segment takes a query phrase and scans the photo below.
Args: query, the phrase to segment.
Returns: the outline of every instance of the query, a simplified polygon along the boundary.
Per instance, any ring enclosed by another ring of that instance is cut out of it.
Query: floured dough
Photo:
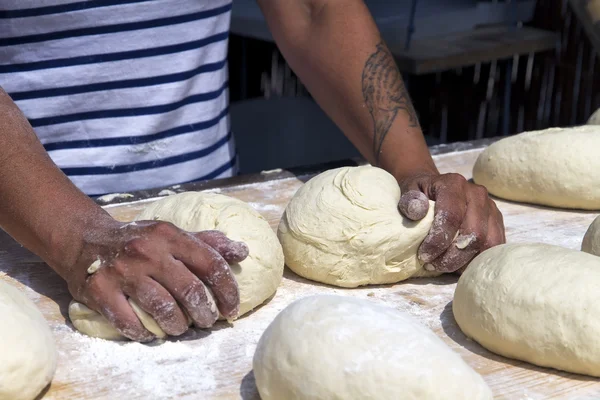
[[[432,275],[424,269],[417,257],[417,249],[431,228],[434,212],[434,203],[430,202],[429,212],[422,221],[415,222],[403,217],[397,209],[401,193],[395,178],[383,169],[369,166],[339,168],[325,172],[313,178],[300,188],[288,205],[279,226],[278,236],[282,244],[286,263],[294,272],[308,279],[344,287],[356,287],[360,285],[394,283],[410,277]]]
[[[160,220],[170,222],[184,230],[192,232],[208,230],[218,230],[224,233],[229,239],[246,243],[249,248],[249,255],[242,263],[230,265],[240,289],[240,306],[239,317],[262,303],[274,294],[282,279],[284,263],[283,253],[278,239],[266,220],[257,212],[244,202],[230,197],[218,194],[194,192],[187,192],[164,198],[151,204],[137,216],[135,220]],[[75,327],[81,332],[91,336],[115,340],[124,339],[101,315],[77,302],[73,302],[69,308],[69,315]],[[164,333],[152,318],[136,305],[132,304],[134,310],[146,328],[159,337],[165,337]]]
[[[589,227],[584,236],[581,249],[582,251],[599,256],[600,256],[600,216],[595,218],[595,219]]]
[[[102,315],[82,304],[73,300],[70,304],[68,309],[69,317],[73,325],[77,330],[90,336],[97,337],[109,340],[127,340],[127,338],[121,335]],[[158,338],[165,338],[167,335],[150,315],[141,309],[132,299],[128,300],[134,312],[147,330],[154,334]]]
[[[53,377],[57,366],[57,354],[53,335],[45,319],[33,303],[24,294],[14,287],[0,280],[0,320],[2,324],[0,331],[0,400],[32,400],[49,384]]]
[[[459,279],[454,297],[453,308],[455,319],[463,332],[494,353],[547,367],[600,377],[600,320],[595,316],[600,315],[600,258],[582,252],[545,244],[505,244],[486,250],[475,258]]]
[[[254,377],[262,400],[376,399],[381,400],[411,399],[418,400],[449,399],[464,400],[492,399],[492,393],[480,375],[474,371],[438,337],[407,314],[360,299],[338,296],[319,295],[304,298],[293,303],[283,310],[268,327],[259,341],[253,360]]]
[[[600,125],[600,109],[598,109],[591,115],[587,122],[588,125]]]
[[[475,182],[486,187],[491,194],[510,200],[558,207],[582,209],[600,209],[600,158],[597,151],[600,146],[600,126],[584,126],[573,128],[554,128],[541,131],[528,132],[503,139],[491,145],[479,155],[473,170],[473,178]]]

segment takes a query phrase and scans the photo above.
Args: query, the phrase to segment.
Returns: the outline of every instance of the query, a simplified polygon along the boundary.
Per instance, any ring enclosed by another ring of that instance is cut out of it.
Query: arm
[[[501,215],[483,187],[469,183],[459,174],[439,174],[427,147],[415,112],[393,57],[383,40],[363,0],[302,0],[296,1],[258,0],[276,41],[286,59],[319,104],[342,130],[368,161],[387,170],[398,180],[404,194],[399,209],[410,219],[421,219],[426,213],[429,199],[436,200],[436,218],[430,233],[419,249],[419,258],[441,271],[453,271],[463,266],[480,251],[504,241],[504,230]],[[462,249],[452,245],[457,232],[459,243],[468,245]]]
[[[7,94],[0,87],[0,227],[49,264],[68,284],[73,297],[101,313],[125,336],[134,340],[145,341],[153,339],[152,334],[144,328],[127,302],[127,297],[133,297],[142,308],[153,316],[165,332],[174,335],[180,334],[187,330],[187,319],[175,300],[185,308],[198,326],[211,326],[218,316],[206,295],[205,282],[215,294],[217,304],[224,315],[234,316],[239,306],[239,295],[237,286],[225,259],[216,250],[230,258],[232,248],[236,260],[245,258],[247,251],[245,245],[229,241],[220,234],[203,232],[195,234],[184,232],[167,223],[152,221],[134,225],[120,223],[75,187],[49,157],[26,119]],[[96,260],[101,260],[102,268],[92,275],[87,274],[87,268]]]

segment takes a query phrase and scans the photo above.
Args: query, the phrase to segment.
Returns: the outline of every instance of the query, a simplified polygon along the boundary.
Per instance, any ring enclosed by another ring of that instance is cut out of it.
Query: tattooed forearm
[[[376,47],[376,51],[366,60],[362,75],[362,90],[364,99],[373,121],[374,130],[373,149],[376,165],[378,165],[383,143],[387,134],[399,111],[403,110],[408,118],[409,127],[419,127],[418,119],[396,64],[393,56],[382,40]]]

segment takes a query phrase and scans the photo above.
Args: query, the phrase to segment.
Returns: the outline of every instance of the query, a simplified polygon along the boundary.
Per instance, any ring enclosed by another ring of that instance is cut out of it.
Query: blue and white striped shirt
[[[0,0],[0,83],[26,115],[51,157],[79,188],[91,195],[151,188],[198,180],[231,176],[235,172],[236,160],[228,113],[227,45],[232,5],[229,0]]]

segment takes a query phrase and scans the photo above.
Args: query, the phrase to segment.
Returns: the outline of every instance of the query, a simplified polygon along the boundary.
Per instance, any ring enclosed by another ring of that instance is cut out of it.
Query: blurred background
[[[428,143],[432,145],[510,135],[524,131],[583,124],[600,105],[600,69],[596,67],[597,57],[594,45],[593,24],[586,10],[594,0],[365,0],[395,57],[412,98]],[[237,140],[241,173],[314,164],[356,157],[358,153],[313,101],[306,90],[287,65],[275,46],[255,0],[235,0],[233,8],[229,58],[232,128]]]

